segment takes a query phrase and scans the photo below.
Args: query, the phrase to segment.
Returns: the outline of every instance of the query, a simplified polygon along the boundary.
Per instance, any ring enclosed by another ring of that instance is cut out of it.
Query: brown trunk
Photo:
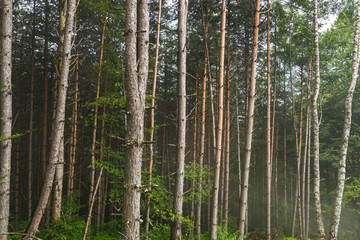
[[[126,141],[125,161],[124,190],[124,201],[123,216],[124,232],[125,238],[133,240],[140,239],[140,205],[141,183],[142,152],[144,137],[144,113],[145,105],[146,85],[148,77],[148,58],[149,36],[149,4],[147,0],[136,1],[132,0],[126,0],[126,17],[125,32],[127,33],[125,38],[126,46],[126,50],[125,54],[126,60],[126,95],[127,101],[126,105],[127,115],[126,133],[125,137]]]
[[[154,129],[155,123],[154,125],[155,105],[156,86],[157,78],[157,70],[158,62],[159,50],[160,32],[161,10],[162,5],[162,1],[160,0],[159,0],[158,9],[157,29],[156,42],[155,54],[154,73],[153,79],[152,94],[151,104],[150,123],[150,129],[151,129],[149,142],[150,140],[149,149],[149,192],[151,192],[152,179],[153,157],[153,147]],[[148,193],[146,196],[146,200],[145,204],[146,206],[145,227],[145,233],[147,234],[149,230],[150,208],[150,196]]]

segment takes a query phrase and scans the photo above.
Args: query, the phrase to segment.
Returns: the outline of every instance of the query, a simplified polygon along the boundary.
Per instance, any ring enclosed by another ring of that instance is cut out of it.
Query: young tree
[[[183,209],[182,210],[183,202],[184,174],[185,155],[186,147],[186,77],[187,70],[186,67],[186,45],[187,27],[186,29],[187,22],[188,0],[179,0],[178,25],[178,96],[177,119],[177,141],[176,174],[176,178],[175,182],[173,214],[175,215],[175,221],[173,224],[171,231],[171,239],[181,239],[182,235],[181,231],[182,225],[182,220],[181,220]]]
[[[315,39],[314,37],[315,57],[315,82],[312,103],[313,112],[314,144],[314,188],[315,202],[316,216],[318,231],[321,239],[325,239],[325,235],[324,226],[322,218],[321,206],[320,195],[320,178],[319,155],[319,124],[320,126],[317,106],[320,84],[320,68],[319,49],[319,45],[318,22],[318,1],[314,0],[314,33]]]
[[[0,189],[0,239],[4,240],[8,239],[7,232],[8,234],[8,229],[10,209],[10,179],[11,157],[11,149],[12,143],[11,139],[12,117],[12,85],[11,81],[12,65],[12,0],[1,0],[0,3],[0,110],[1,114],[0,123],[0,176],[1,180]]]
[[[125,27],[126,39],[126,50],[125,54],[126,60],[126,93],[127,101],[126,106],[127,112],[126,135],[125,137],[126,141],[125,161],[123,216],[124,232],[126,239],[140,239],[140,202],[141,180],[141,171],[144,134],[144,115],[145,105],[146,85],[148,77],[148,56],[149,34],[149,2],[146,0],[142,0],[138,2],[134,0],[126,0],[126,23]]]
[[[336,240],[337,238],[341,212],[342,206],[343,195],[345,183],[346,169],[346,160],[349,140],[350,132],[352,117],[352,106],[353,96],[357,82],[359,66],[359,59],[360,23],[360,1],[358,1],[357,14],[357,18],[354,37],[353,51],[352,68],[352,74],[350,84],[347,91],[345,102],[345,111],[343,132],[338,171],[337,189],[336,191],[335,206],[332,220],[330,229],[330,233],[329,240]]]
[[[76,0],[68,0],[67,12],[64,36],[64,42],[63,46],[64,48],[62,58],[62,66],[60,74],[60,79],[57,99],[56,114],[54,124],[56,127],[53,128],[51,145],[49,157],[49,162],[46,170],[44,182],[36,210],[27,229],[27,233],[29,236],[33,236],[37,230],[44,212],[52,189],[58,157],[60,150],[61,139],[63,138],[64,132],[66,98],[68,83],[69,70],[71,58],[71,44],[75,11],[76,5]]]

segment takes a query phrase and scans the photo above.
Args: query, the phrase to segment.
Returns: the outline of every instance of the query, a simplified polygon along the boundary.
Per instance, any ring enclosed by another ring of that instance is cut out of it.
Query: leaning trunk
[[[348,147],[349,138],[350,134],[352,110],[352,103],[353,95],[355,88],[358,76],[359,60],[359,48],[360,26],[360,0],[358,6],[356,28],[354,38],[354,43],[352,65],[352,76],[350,84],[348,88],[346,97],[345,102],[345,109],[344,124],[342,140],[342,144],[340,152],[340,157],[338,171],[337,189],[336,191],[335,206],[332,220],[330,230],[330,240],[334,240],[337,239],[338,231],[340,220],[341,211],[343,195],[345,183],[346,171],[346,159]]]

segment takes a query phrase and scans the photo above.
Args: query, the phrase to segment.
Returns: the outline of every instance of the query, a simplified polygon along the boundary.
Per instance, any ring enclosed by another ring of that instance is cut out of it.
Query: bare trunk
[[[57,102],[55,122],[55,127],[52,134],[51,148],[49,158],[49,163],[46,172],[43,186],[41,192],[40,198],[36,210],[32,219],[27,229],[28,235],[34,235],[38,228],[41,219],[48,201],[51,191],[54,179],[55,172],[57,161],[57,156],[59,155],[61,140],[63,137],[64,129],[65,113],[66,97],[68,82],[69,70],[71,54],[71,42],[73,30],[73,25],[75,12],[76,0],[69,0],[68,5],[65,30],[64,33],[64,49],[62,59],[63,59],[60,77],[60,81]]]
[[[226,12],[226,0],[222,0],[221,28],[220,43],[220,52],[219,69],[218,92],[218,115],[216,141],[216,151],[214,167],[214,178],[213,193],[212,197],[213,197],[211,213],[211,220],[210,239],[212,240],[217,239],[218,214],[218,202],[219,188],[220,168],[222,148],[222,138],[223,116],[223,99],[224,65],[225,43]]]
[[[176,176],[174,196],[174,201],[173,212],[175,216],[175,221],[173,224],[171,231],[171,239],[181,239],[182,235],[181,231],[182,226],[182,222],[181,218],[183,211],[182,207],[183,205],[184,176],[185,155],[186,147],[186,45],[187,27],[186,29],[188,6],[188,0],[179,0],[178,27],[178,98],[177,121],[177,145],[176,168]]]
[[[242,239],[244,237],[245,227],[245,219],[246,211],[248,204],[248,190],[249,176],[251,155],[252,145],[252,138],[254,118],[255,98],[257,68],[258,54],[258,45],[260,14],[260,0],[255,0],[255,12],[254,21],[253,40],[252,59],[251,74],[251,82],[250,86],[248,107],[247,120],[245,151],[243,171],[243,185],[241,197],[240,208],[240,220],[239,239]]]
[[[125,164],[124,189],[124,197],[123,220],[125,238],[131,240],[140,239],[140,205],[141,183],[142,147],[144,139],[144,113],[145,105],[146,85],[148,77],[148,55],[149,33],[149,5],[147,0],[142,0],[138,2],[133,0],[127,0],[126,5],[126,54],[126,80],[127,113],[126,142],[127,146],[125,154],[126,163]]]
[[[320,175],[319,152],[319,128],[320,124],[319,121],[317,105],[320,85],[320,68],[319,49],[319,45],[318,22],[318,1],[314,0],[314,32],[315,40],[314,38],[315,52],[315,84],[313,92],[312,106],[313,110],[313,117],[314,139],[314,194],[316,214],[317,228],[319,234],[321,239],[325,239],[325,233],[324,226],[322,218],[321,204],[320,195]]]
[[[12,119],[12,85],[11,81],[12,65],[12,19],[12,1],[8,0],[2,0],[1,3],[2,7],[0,9],[1,12],[0,17],[0,109],[1,113],[0,124],[0,137],[1,135],[0,144],[0,176],[1,180],[0,189],[0,202],[1,206],[0,211],[0,239],[5,240],[7,239],[10,205],[10,185],[11,151],[12,142],[10,138],[11,137]]]
[[[270,4],[269,0],[267,2],[268,9],[267,12],[267,116],[266,139],[266,185],[267,189],[266,198],[266,205],[267,225],[266,230],[267,240],[271,240],[271,184],[272,170],[271,147],[271,92],[271,87],[270,58]],[[274,104],[275,106],[275,101]]]
[[[153,144],[152,144],[154,136],[154,129],[155,101],[156,90],[157,76],[157,70],[158,62],[159,50],[160,32],[161,10],[162,5],[162,1],[160,0],[159,0],[158,9],[157,29],[156,42],[155,54],[154,73],[153,77],[152,96],[151,103],[150,124],[150,128],[151,130],[150,135],[149,154],[149,192],[151,192],[152,179],[153,157]],[[147,234],[149,230],[150,208],[150,196],[148,193],[146,196],[146,200],[145,204],[146,206],[145,227],[145,233]]]
[[[359,54],[360,22],[360,1],[358,1],[357,15],[356,28],[354,36],[353,58],[352,61],[352,76],[350,84],[348,88],[346,97],[345,102],[345,111],[343,132],[339,163],[338,172],[337,188],[336,192],[335,205],[333,216],[330,229],[330,240],[337,240],[338,231],[340,220],[342,204],[343,195],[345,183],[346,171],[346,161],[351,124],[353,94],[355,90],[356,85],[358,76],[359,62]]]
[[[55,179],[54,182],[54,190],[52,210],[52,219],[54,223],[57,223],[60,218],[61,212],[62,191],[63,187],[64,166],[64,136],[61,140],[59,148],[58,161],[56,165]]]

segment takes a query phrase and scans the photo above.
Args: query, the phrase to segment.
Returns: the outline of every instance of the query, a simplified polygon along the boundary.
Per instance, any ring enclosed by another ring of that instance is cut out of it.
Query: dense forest
[[[355,90],[360,57],[360,0],[201,0],[197,1],[125,0],[0,0],[0,239],[267,239],[360,239],[360,92]]]

